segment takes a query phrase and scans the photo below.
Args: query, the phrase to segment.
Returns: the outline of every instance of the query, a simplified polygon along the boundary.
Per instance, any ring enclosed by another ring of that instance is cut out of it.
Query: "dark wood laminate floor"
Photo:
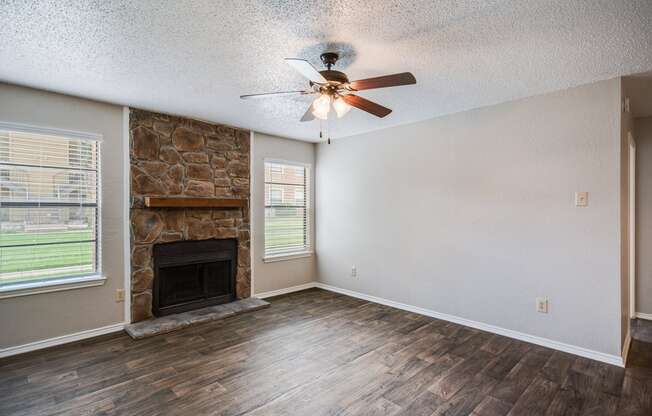
[[[652,415],[652,345],[635,339],[631,352],[631,368],[623,369],[484,332],[317,289],[271,299],[271,308],[136,342],[121,334],[0,360],[0,415],[256,415],[343,415],[493,415]]]

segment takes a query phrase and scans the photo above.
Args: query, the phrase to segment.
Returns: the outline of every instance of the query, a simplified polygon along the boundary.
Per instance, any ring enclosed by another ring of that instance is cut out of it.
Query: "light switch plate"
[[[589,197],[588,192],[576,192],[575,195],[575,203],[576,207],[587,207],[588,205],[588,199]]]
[[[540,297],[536,298],[536,308],[537,312],[542,313],[548,313],[548,299],[544,297]]]

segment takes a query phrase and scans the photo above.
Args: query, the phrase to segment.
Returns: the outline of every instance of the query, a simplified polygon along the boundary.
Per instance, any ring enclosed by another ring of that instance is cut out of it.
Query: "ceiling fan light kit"
[[[345,73],[331,69],[337,62],[339,55],[334,52],[326,52],[319,56],[327,70],[318,71],[308,61],[297,58],[285,58],[286,62],[309,81],[309,88],[305,90],[243,95],[241,99],[262,98],[282,96],[318,95],[300,120],[304,122],[316,119],[327,120],[332,107],[337,117],[341,118],[345,115],[354,107],[381,118],[390,114],[392,110],[354,94],[358,91],[372,89],[416,84],[416,79],[411,73],[407,72],[353,81],[349,81]]]
[[[352,106],[345,102],[341,97],[337,97],[334,101],[333,104],[333,108],[335,111],[338,118],[340,118],[347,114],[347,113],[351,110]]]
[[[314,100],[311,107],[312,109],[312,114],[317,118],[323,120],[327,120],[328,114],[330,112],[331,100],[331,96],[323,94]]]

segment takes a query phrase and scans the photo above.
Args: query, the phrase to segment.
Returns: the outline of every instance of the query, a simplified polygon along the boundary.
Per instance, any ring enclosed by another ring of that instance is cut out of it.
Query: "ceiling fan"
[[[354,94],[354,92],[372,89],[398,86],[416,84],[416,79],[411,73],[407,72],[370,78],[350,82],[345,73],[330,69],[339,60],[339,55],[331,51],[320,55],[321,60],[327,69],[319,71],[306,60],[295,58],[285,58],[286,62],[302,75],[309,80],[309,89],[303,90],[244,95],[239,97],[243,99],[262,98],[285,96],[318,95],[301,119],[302,122],[314,120],[315,118],[326,120],[332,106],[338,118],[343,117],[353,106],[381,118],[390,114],[392,110]]]

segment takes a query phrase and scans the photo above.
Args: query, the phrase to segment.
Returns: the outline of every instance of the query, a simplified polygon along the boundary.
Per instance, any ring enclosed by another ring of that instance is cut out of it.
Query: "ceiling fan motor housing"
[[[327,52],[320,55],[321,62],[328,68],[325,70],[319,71],[322,76],[332,84],[338,85],[341,84],[348,83],[349,81],[347,77],[343,72],[332,70],[331,67],[334,66],[339,58],[338,54],[334,52]]]
[[[347,77],[343,72],[332,70],[322,70],[324,71],[319,71],[325,79],[326,78],[329,82],[338,83],[336,84],[348,83],[349,81]]]

